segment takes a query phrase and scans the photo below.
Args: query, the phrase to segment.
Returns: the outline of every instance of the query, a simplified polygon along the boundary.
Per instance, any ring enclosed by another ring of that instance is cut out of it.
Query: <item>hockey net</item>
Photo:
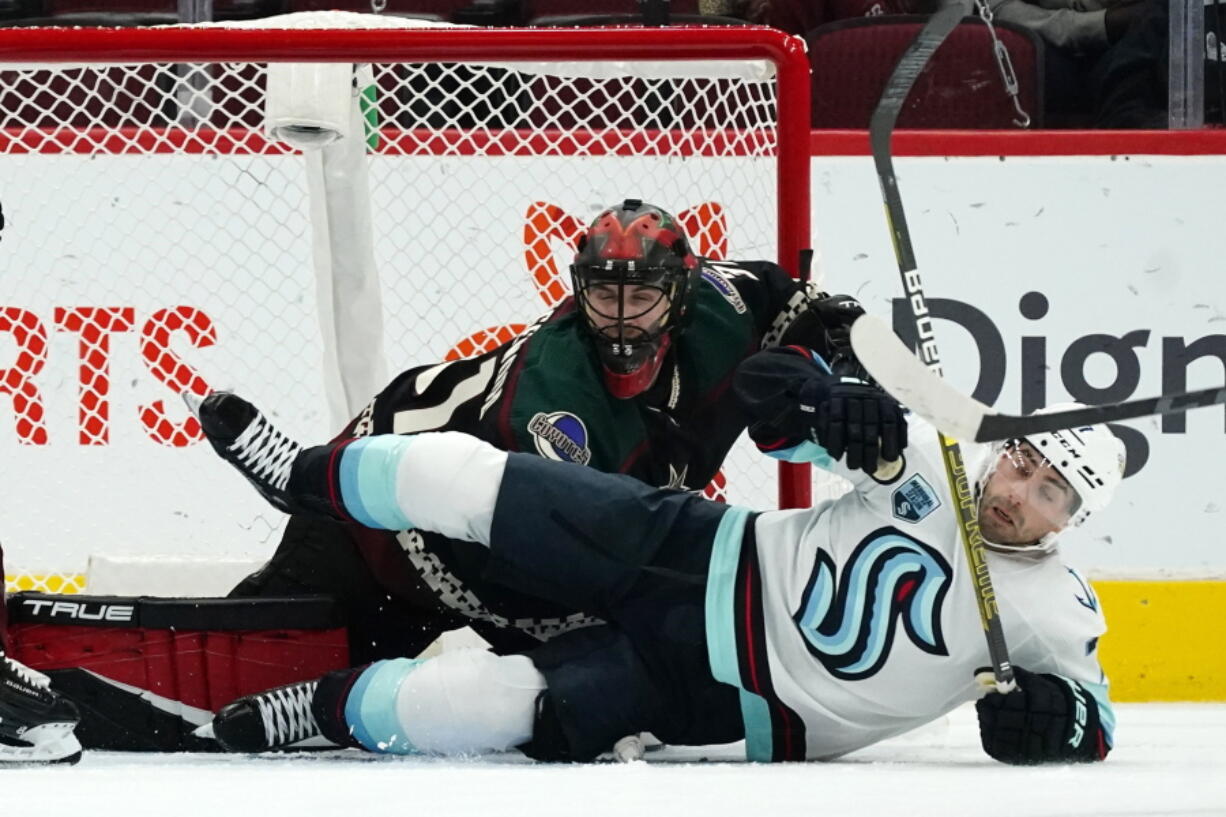
[[[214,457],[176,394],[234,387],[264,407],[285,430],[307,441],[328,438],[393,374],[410,366],[475,353],[507,340],[568,294],[567,265],[580,229],[604,206],[630,196],[661,204],[679,214],[700,253],[713,258],[775,258],[791,269],[808,236],[807,67],[800,42],[765,29],[571,30],[387,29],[395,20],[331,13],[263,20],[264,28],[182,27],[136,30],[30,30],[0,32],[0,201],[5,221],[0,237],[0,445],[7,588],[80,592],[90,557],[261,561],[272,553],[284,521]],[[740,503],[771,508],[779,496],[779,472],[741,442],[712,490]]]

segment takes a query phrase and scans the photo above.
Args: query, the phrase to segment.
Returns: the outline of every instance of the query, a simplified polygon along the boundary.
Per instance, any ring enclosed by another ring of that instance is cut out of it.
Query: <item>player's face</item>
[[[1006,445],[983,488],[979,509],[979,523],[982,534],[992,542],[1002,545],[1031,545],[1037,543],[1044,535],[1058,531],[1068,523],[1078,501],[1075,491],[1046,459],[1025,441],[1013,441]]]
[[[601,333],[616,332],[619,321],[629,330],[638,330],[645,335],[653,332],[659,327],[669,311],[669,298],[657,287],[638,285],[597,284],[586,289],[586,309],[593,324]]]

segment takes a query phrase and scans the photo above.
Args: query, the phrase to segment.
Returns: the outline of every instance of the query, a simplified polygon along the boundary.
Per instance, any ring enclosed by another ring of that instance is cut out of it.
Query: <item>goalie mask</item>
[[[996,443],[990,446],[983,471],[978,481],[980,528],[988,547],[1007,552],[1047,553],[1055,548],[1057,538],[1063,530],[1081,525],[1092,515],[1107,508],[1122,478],[1125,466],[1124,444],[1104,424],[1032,434],[1021,438]],[[1042,412],[1082,408],[1082,404],[1062,404],[1046,407]]]
[[[698,262],[678,221],[666,211],[638,200],[628,200],[601,213],[581,238],[571,271],[577,308],[601,360],[607,388],[616,397],[627,400],[650,388],[659,372],[666,353],[684,325],[692,282],[698,273]]]

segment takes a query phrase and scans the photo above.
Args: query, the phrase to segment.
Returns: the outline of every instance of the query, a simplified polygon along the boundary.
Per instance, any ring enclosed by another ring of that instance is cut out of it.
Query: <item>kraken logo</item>
[[[825,550],[818,550],[816,565],[794,619],[810,651],[834,677],[846,680],[866,679],[879,671],[889,656],[900,619],[909,639],[923,651],[935,655],[948,655],[940,624],[942,604],[953,574],[950,565],[939,552],[890,526],[873,532],[861,542],[843,566],[841,579],[836,582],[835,562]]]

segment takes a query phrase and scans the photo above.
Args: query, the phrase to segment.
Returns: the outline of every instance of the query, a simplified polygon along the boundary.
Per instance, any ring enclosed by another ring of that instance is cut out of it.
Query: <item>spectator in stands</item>
[[[1127,20],[1117,18],[1115,25],[1127,24],[1112,41],[1112,46],[1095,65],[1091,77],[1096,102],[1094,123],[1096,127],[1121,129],[1146,128],[1162,129],[1168,127],[1169,0],[1145,0],[1130,5]],[[1191,54],[1192,59],[1200,59],[1200,54]],[[1109,30],[1113,21],[1107,17]]]
[[[1035,31],[1048,45],[1078,53],[1100,53],[1120,38],[1132,21],[1138,18],[1144,0],[987,0],[995,19],[1012,22]],[[742,14],[750,21],[772,26],[794,34],[802,35],[826,23],[856,17],[896,14],[929,14],[942,5],[942,0],[747,0]]]
[[[1100,62],[1109,59],[1108,54],[1140,17],[1145,7],[1143,0],[988,0],[994,18],[1028,28],[1040,36],[1048,47],[1045,60],[1045,90],[1047,112],[1058,120],[1062,114],[1075,117],[1068,124],[1089,124],[1092,110],[1101,107],[1102,83],[1094,78]]]
[[[1137,17],[1142,5],[1141,0],[988,0],[995,19],[1012,22],[1035,31],[1050,46],[1076,54],[1100,54],[1119,39]]]
[[[1010,22],[1033,31],[1048,45],[1045,61],[1045,107],[1049,120],[1080,126],[1093,122],[1101,127],[1164,127],[1166,102],[1166,0],[987,0],[995,20]],[[944,0],[746,0],[741,12],[749,21],[769,25],[794,34],[804,34],[827,23],[849,18],[895,14],[926,14],[935,11]]]

